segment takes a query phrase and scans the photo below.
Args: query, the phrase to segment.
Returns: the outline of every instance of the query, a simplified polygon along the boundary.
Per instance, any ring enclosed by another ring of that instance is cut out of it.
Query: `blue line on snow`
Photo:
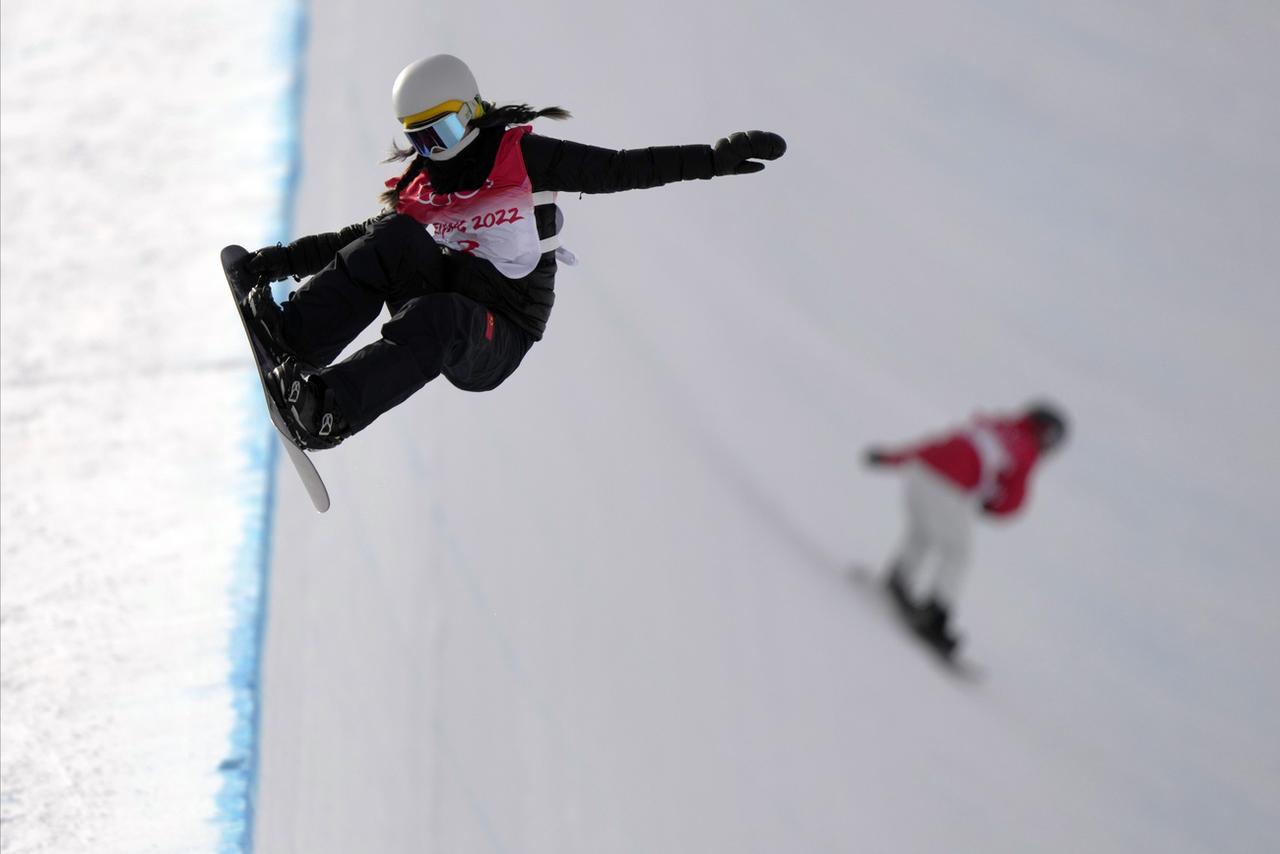
[[[218,768],[224,779],[216,798],[220,852],[252,852],[253,845],[260,725],[260,670],[268,607],[267,584],[272,538],[271,524],[276,494],[276,474],[279,445],[274,428],[267,423],[259,379],[252,373],[246,386],[245,414],[250,422],[243,445],[247,479],[243,496],[243,536],[235,561],[229,593],[235,620],[229,643],[230,670],[229,681],[235,718],[233,723],[228,754]],[[278,155],[284,166],[277,228],[263,243],[287,240],[292,233],[292,219],[300,171],[299,128],[303,94],[307,19],[305,0],[287,1],[280,13],[281,46],[278,55],[291,66],[290,84],[280,101],[283,133]]]

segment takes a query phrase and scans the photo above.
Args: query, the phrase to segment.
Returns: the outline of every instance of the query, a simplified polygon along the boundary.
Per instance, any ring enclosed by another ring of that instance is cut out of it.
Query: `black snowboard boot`
[[[944,655],[949,655],[956,647],[959,639],[949,630],[949,612],[946,606],[936,600],[931,600],[918,609],[912,620],[913,628],[920,637]]]
[[[278,408],[300,444],[309,450],[328,449],[336,446],[353,432],[336,405],[333,394],[320,377],[306,369],[293,358],[286,358],[268,377]]]
[[[899,565],[895,564],[890,569],[885,582],[886,588],[897,605],[905,610],[914,611],[916,607],[910,596],[903,574]]]
[[[274,299],[269,284],[259,284],[252,288],[244,298],[243,307],[253,326],[253,333],[267,348],[275,360],[279,362],[296,355],[284,341],[283,334],[283,311]]]

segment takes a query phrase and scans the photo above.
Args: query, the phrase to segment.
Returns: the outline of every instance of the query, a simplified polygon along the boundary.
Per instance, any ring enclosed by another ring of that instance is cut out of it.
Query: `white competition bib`
[[[554,245],[542,246],[534,218],[534,196],[519,142],[532,128],[526,125],[507,130],[500,144],[492,171],[482,187],[475,190],[441,194],[435,192],[424,170],[401,192],[396,211],[411,217],[431,229],[434,239],[454,251],[467,253],[489,260],[506,278],[517,279],[526,276],[536,267],[543,252],[557,249],[558,239],[548,238]]]

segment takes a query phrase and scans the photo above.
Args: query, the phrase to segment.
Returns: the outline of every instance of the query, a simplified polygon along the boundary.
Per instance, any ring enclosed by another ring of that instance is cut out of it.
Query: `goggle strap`
[[[451,113],[459,113],[466,109],[471,110],[468,120],[482,115],[484,111],[482,98],[478,95],[474,99],[467,101],[457,100],[445,101],[421,112],[401,118],[402,126],[405,130],[415,129],[415,125],[425,126]]]

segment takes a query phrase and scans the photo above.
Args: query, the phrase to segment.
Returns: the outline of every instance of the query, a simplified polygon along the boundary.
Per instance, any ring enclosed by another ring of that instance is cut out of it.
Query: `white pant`
[[[964,571],[967,566],[971,549],[973,521],[977,499],[921,463],[910,463],[905,473],[905,493],[907,516],[907,528],[903,544],[894,565],[912,596],[924,601],[931,597],[948,608],[955,605]]]

